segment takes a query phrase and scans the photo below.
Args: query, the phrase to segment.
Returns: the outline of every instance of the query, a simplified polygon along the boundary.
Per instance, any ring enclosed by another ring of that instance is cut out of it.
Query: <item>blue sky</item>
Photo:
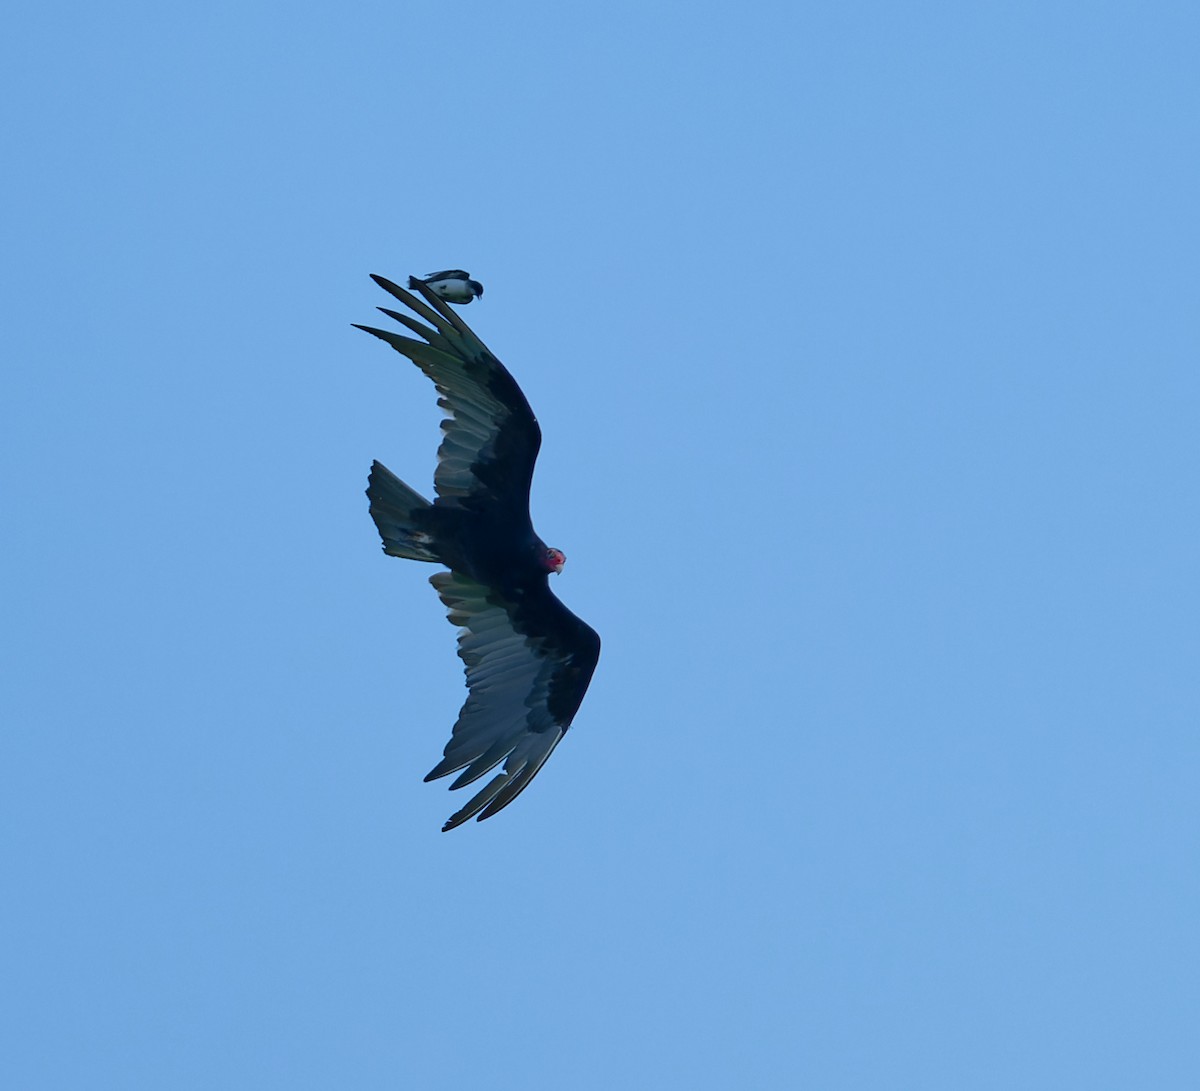
[[[2,180],[4,615],[11,634],[0,699],[4,877],[0,1083],[21,1088],[987,1088],[1193,1088],[1200,1079],[1198,548],[1200,13],[1187,3],[662,4],[271,5],[43,4],[12,16],[0,52],[8,158]],[[460,265],[488,287],[464,314],[527,390],[546,436],[532,500],[539,533],[571,558],[556,591],[605,638],[599,671],[574,727],[528,793],[495,820],[439,833],[460,798],[420,779],[440,755],[464,692],[451,630],[420,566],[383,557],[361,493],[372,457],[427,490],[438,436],[433,388],[403,359],[350,327],[387,301],[369,280]]]

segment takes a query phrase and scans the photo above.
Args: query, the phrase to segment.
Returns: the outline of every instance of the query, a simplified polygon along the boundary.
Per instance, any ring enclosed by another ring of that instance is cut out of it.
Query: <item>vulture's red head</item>
[[[565,564],[566,558],[563,552],[554,548],[547,548],[544,553],[543,558],[543,563],[547,571],[553,573],[560,574]]]

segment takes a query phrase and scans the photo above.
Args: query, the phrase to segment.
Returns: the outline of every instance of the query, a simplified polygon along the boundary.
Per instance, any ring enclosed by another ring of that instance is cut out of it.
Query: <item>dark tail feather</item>
[[[432,533],[420,528],[416,517],[419,513],[431,508],[431,504],[376,460],[372,465],[366,493],[370,501],[370,513],[382,538],[384,551],[391,556],[430,562],[438,561]]]

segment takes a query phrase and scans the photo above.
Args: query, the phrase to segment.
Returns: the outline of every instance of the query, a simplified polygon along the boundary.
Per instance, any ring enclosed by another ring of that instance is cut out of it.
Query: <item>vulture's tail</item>
[[[423,527],[422,513],[432,509],[432,505],[376,460],[372,465],[366,493],[370,501],[370,513],[382,538],[384,551],[392,556],[436,563],[439,559],[434,547],[434,535]]]

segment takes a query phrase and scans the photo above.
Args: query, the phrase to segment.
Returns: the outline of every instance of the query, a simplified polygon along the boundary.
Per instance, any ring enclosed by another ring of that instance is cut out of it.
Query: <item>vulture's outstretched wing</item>
[[[415,285],[427,303],[382,276],[372,275],[375,282],[430,324],[426,326],[407,315],[382,307],[378,309],[420,336],[419,340],[371,327],[354,324],[381,339],[414,362],[434,382],[441,397],[437,403],[450,414],[441,426],[445,435],[440,446],[434,480],[435,489],[444,504],[478,510],[490,504],[527,512],[531,479],[542,436],[531,407],[511,375],[459,316],[422,282]]]
[[[430,580],[449,610],[449,621],[462,627],[457,650],[464,663],[469,693],[442,759],[426,777],[427,781],[463,770],[451,786],[452,790],[470,784],[504,761],[504,769],[445,823],[444,832],[476,816],[482,821],[504,808],[527,786],[568,729],[588,687],[599,656],[600,641],[596,632],[572,613],[546,588],[512,601],[462,574],[442,571]]]

